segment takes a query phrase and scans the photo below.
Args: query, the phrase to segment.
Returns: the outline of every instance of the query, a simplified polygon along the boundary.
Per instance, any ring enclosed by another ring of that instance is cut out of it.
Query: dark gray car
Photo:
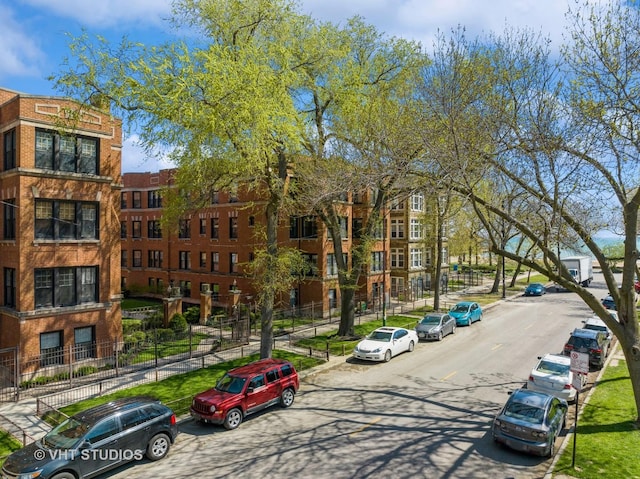
[[[159,460],[167,454],[178,433],[176,417],[171,409],[152,399],[137,397],[119,399],[87,410],[68,418],[40,439],[11,454],[2,465],[2,479],[16,479],[30,477],[41,479],[65,479],[90,478],[125,463],[146,457],[151,460]]]
[[[447,313],[432,312],[425,315],[422,320],[419,321],[415,328],[417,334],[419,339],[434,340],[442,340],[444,336],[455,333],[456,327],[456,320]]]

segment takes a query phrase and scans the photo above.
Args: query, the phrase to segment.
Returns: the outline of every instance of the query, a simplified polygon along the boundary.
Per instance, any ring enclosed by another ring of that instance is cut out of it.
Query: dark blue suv
[[[139,397],[119,399],[87,410],[68,418],[40,439],[11,454],[4,463],[2,469],[2,479],[20,479],[28,477],[42,479],[63,479],[92,478],[108,470],[128,462],[146,457],[151,460],[159,460],[167,454],[178,433],[176,417],[171,409],[152,399]]]

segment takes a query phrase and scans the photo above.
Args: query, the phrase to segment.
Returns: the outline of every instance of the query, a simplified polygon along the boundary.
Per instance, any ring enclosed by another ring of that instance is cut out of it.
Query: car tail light
[[[573,345],[567,343],[564,348],[566,349],[564,350],[571,350],[573,349]]]
[[[593,353],[600,354],[602,353],[602,349],[591,349],[592,354]]]
[[[175,414],[172,414],[170,418],[170,423],[171,425],[175,425],[177,421],[176,418]]]
[[[567,390],[567,389],[571,389],[572,385],[571,387],[571,384],[568,383],[564,385],[564,389]]]
[[[534,382],[535,382],[534,379],[533,375],[530,375],[529,377],[529,381]]]

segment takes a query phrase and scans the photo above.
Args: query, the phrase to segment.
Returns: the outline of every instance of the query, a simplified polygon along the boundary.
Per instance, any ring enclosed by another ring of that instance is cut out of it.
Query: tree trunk
[[[516,283],[517,279],[518,275],[519,276],[522,266],[523,265],[519,262],[518,262],[515,269],[514,273],[512,276],[510,283],[510,287],[514,287]]]
[[[496,262],[496,273],[492,287],[490,291],[491,295],[499,292],[500,283],[502,275],[502,262],[499,258]]]
[[[263,296],[263,300],[261,306],[261,328],[260,359],[269,358],[272,356],[273,342],[273,312],[275,299],[274,295],[273,288],[267,286]],[[267,204],[265,213],[267,226],[267,251],[273,262],[277,261],[277,237],[278,209],[275,201],[272,200]]]
[[[354,326],[355,322],[355,306],[354,302],[355,296],[355,289],[354,285],[342,284],[340,284],[341,300],[341,318],[338,332],[338,336],[343,337],[351,337],[355,336]]]

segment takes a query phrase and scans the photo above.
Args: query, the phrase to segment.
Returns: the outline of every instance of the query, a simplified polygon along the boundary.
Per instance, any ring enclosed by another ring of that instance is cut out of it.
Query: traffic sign
[[[575,351],[571,351],[570,356],[570,370],[575,373],[588,374],[589,370],[589,354]]]

